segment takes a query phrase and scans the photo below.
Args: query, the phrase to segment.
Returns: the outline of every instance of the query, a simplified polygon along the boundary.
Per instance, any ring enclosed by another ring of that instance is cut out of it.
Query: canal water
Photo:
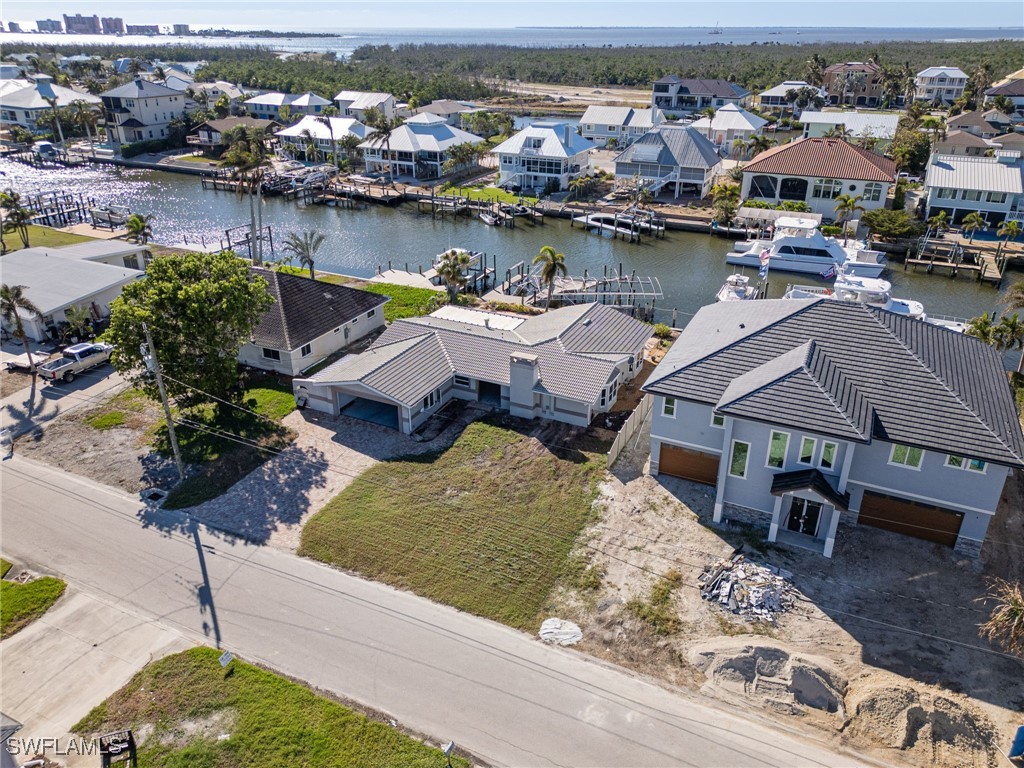
[[[264,200],[264,223],[272,226],[275,244],[282,244],[288,232],[318,230],[328,237],[317,257],[318,268],[367,278],[390,261],[395,268],[427,268],[435,255],[454,245],[496,255],[500,280],[511,265],[529,260],[546,244],[564,253],[571,275],[601,274],[605,267],[659,280],[665,297],[657,302],[657,321],[668,322],[672,308],[678,310],[680,325],[713,297],[733,269],[723,261],[732,241],[697,233],[669,232],[664,239],[645,238],[637,245],[571,228],[566,220],[547,219],[542,226],[519,221],[513,230],[487,226],[477,218],[431,219],[410,202],[394,208],[372,205],[355,211],[316,205],[306,207],[274,197]],[[27,193],[58,190],[94,197],[98,203],[122,205],[151,217],[155,241],[172,245],[197,242],[218,243],[226,228],[249,224],[249,201],[233,192],[203,190],[197,177],[164,172],[100,166],[40,170],[0,159],[0,187]],[[982,286],[972,280],[905,271],[895,262],[885,276],[893,283],[895,296],[920,300],[929,314],[971,317],[996,310],[999,293],[990,285]],[[770,274],[769,296],[780,297],[789,282],[817,283],[810,275]],[[1009,272],[1005,283],[1022,279],[1024,274]]]

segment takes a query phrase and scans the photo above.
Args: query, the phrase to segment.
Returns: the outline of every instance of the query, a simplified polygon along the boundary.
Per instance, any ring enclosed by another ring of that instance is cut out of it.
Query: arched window
[[[870,182],[865,185],[862,197],[863,201],[878,202],[882,197],[883,184],[879,182]]]
[[[779,192],[779,197],[782,200],[799,201],[806,201],[807,195],[808,183],[806,179],[794,178],[784,178],[781,182]]]
[[[776,180],[774,177],[765,175],[756,175],[752,177],[750,187],[750,197],[757,197],[774,199],[776,196]]]

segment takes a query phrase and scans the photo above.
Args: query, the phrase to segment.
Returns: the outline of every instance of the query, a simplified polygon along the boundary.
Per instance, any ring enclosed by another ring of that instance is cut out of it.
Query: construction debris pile
[[[748,561],[743,554],[736,554],[729,560],[724,559],[705,567],[704,571],[698,578],[702,598],[720,604],[736,614],[752,619],[774,623],[776,614],[791,610],[794,604],[791,572],[769,565],[761,565]]]

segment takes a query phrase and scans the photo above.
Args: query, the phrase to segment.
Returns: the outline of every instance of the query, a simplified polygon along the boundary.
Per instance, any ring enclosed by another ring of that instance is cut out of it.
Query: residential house
[[[637,177],[653,194],[657,193],[667,185],[672,189],[674,198],[687,191],[698,197],[706,197],[721,168],[721,158],[714,144],[694,127],[666,124],[652,130],[637,140],[615,158],[615,174],[618,181],[628,181]]]
[[[985,103],[990,104],[998,97],[1002,96],[1008,99],[1014,106],[1017,113],[1024,114],[1024,77],[1009,79],[1001,84],[998,84],[990,88],[985,91]]]
[[[225,81],[216,81],[211,83],[195,83],[191,86],[197,101],[203,101],[199,94],[205,94],[205,103],[211,108],[219,101],[222,96],[227,96],[229,108],[236,109],[246,98],[244,91],[238,86]]]
[[[984,111],[975,110],[957,115],[948,119],[946,123],[946,131],[962,130],[985,139],[991,139],[1013,130],[1013,124],[1009,116],[995,109]]]
[[[346,135],[351,135],[363,141],[375,131],[357,120],[349,117],[316,117],[307,115],[298,122],[282,130],[276,131],[274,135],[280,140],[282,147],[289,151],[292,156],[303,155],[307,152],[309,145],[307,133],[314,139],[321,157],[326,158],[336,148],[340,158],[347,154],[339,143]]]
[[[968,76],[960,68],[946,66],[928,67],[915,75],[915,84],[914,99],[932,102],[937,101],[947,104],[951,104],[963,96],[968,83]]]
[[[430,114],[443,118],[449,125],[462,127],[463,117],[478,110],[472,105],[452,100],[436,100],[426,105],[413,110],[413,115]]]
[[[2,259],[3,279],[6,284],[24,286],[24,296],[40,310],[40,316],[18,310],[27,337],[37,342],[46,341],[48,332],[66,320],[65,311],[73,306],[85,308],[95,320],[109,316],[111,302],[119,296],[124,286],[145,275],[141,270],[94,261],[85,258],[60,256],[61,248],[42,249],[32,248],[7,253]],[[10,333],[11,329],[5,322],[4,326]]]
[[[896,183],[896,164],[891,160],[840,139],[799,139],[765,151],[743,166],[742,200],[761,200],[776,204],[788,201],[808,203],[812,211],[830,219],[835,213],[836,198],[844,194],[860,198],[860,204],[867,211],[884,207],[891,186]]]
[[[670,117],[692,114],[712,106],[716,110],[728,104],[746,106],[751,93],[740,86],[722,79],[681,78],[674,76],[666,76],[655,81],[652,88],[652,107],[661,109]]]
[[[619,389],[634,378],[641,368],[644,347],[653,329],[612,307],[591,303],[559,308],[538,316],[525,317],[447,306],[428,316],[397,320],[363,353],[346,357],[310,377],[292,382],[298,400],[313,410],[365,419],[410,434],[452,399],[484,402],[524,419],[543,418],[586,427],[597,414],[608,412],[617,400]]]
[[[824,70],[824,87],[829,95],[829,103],[836,105],[846,105],[875,107],[880,105],[883,100],[882,70],[880,66],[873,62],[844,62],[831,65]]]
[[[734,141],[739,140],[747,143],[754,134],[759,134],[768,121],[734,104],[728,104],[715,111],[714,117],[704,117],[694,122],[691,126],[706,137],[721,151],[726,154],[730,153]]]
[[[263,314],[253,331],[252,340],[241,348],[238,359],[242,364],[291,376],[297,376],[333,354],[382,329],[385,325],[383,307],[390,299],[382,295],[349,287],[323,283],[304,276],[284,273],[260,267],[251,267],[252,272],[266,280],[274,304]]]
[[[101,62],[100,57],[86,54],[75,54],[77,55],[63,56],[59,56],[59,68],[64,71],[71,71],[80,68],[89,68],[98,67]]]
[[[114,239],[115,240],[92,240],[76,244],[58,247],[32,247],[18,251],[29,256],[54,256],[64,259],[77,260],[104,264],[112,266],[144,271],[153,257],[149,245]]]
[[[100,99],[94,95],[55,85],[49,75],[35,75],[32,81],[8,80],[0,98],[0,125],[18,125],[37,134],[50,131],[49,126],[40,126],[40,120],[43,116],[52,115],[52,103],[59,108],[65,108],[77,101],[81,101],[91,106],[101,104]]]
[[[1014,132],[1010,132],[996,137],[990,140],[991,145],[995,148],[1007,150],[1018,150],[1024,152],[1024,133]]]
[[[450,157],[450,150],[456,146],[466,144],[477,144],[485,140],[481,137],[450,125],[442,117],[428,113],[423,113],[412,117],[392,131],[387,142],[371,136],[361,145],[367,172],[373,173],[386,171],[392,175],[409,176],[417,180],[438,178],[444,174],[443,167]]]
[[[579,122],[583,137],[594,142],[596,146],[607,146],[612,140],[619,149],[627,146],[656,126],[664,120],[664,115],[660,109],[636,109],[624,107],[590,105]]]
[[[331,102],[311,92],[296,95],[277,92],[268,92],[250,98],[244,101],[243,105],[248,111],[251,116],[267,120],[277,120],[284,123],[280,116],[281,111],[284,107],[288,108],[287,112],[293,119],[305,115],[313,115],[320,114],[326,106],[330,106]]]
[[[567,189],[570,180],[588,174],[590,170],[589,151],[594,148],[593,142],[578,135],[572,125],[556,122],[538,122],[524,128],[490,151],[499,157],[499,173],[498,184],[502,186],[511,185],[542,190],[549,189],[559,191]]]
[[[224,135],[240,127],[250,130],[262,130],[268,136],[274,134],[276,129],[281,127],[279,123],[271,120],[264,120],[246,116],[244,117],[231,117],[220,119],[209,120],[195,127],[186,138],[188,144],[194,148],[213,154],[221,153],[227,149],[227,142]]]
[[[172,120],[183,117],[185,110],[185,94],[141,78],[137,78],[132,82],[99,94],[103,104],[107,134],[117,153],[122,145],[134,142],[163,139],[169,135],[169,125]]]
[[[861,144],[870,142],[870,149],[881,155],[887,149],[895,135],[900,115],[854,111],[825,112],[817,111],[804,111],[800,117],[804,138],[816,138],[843,129],[848,140]]]
[[[868,525],[953,547],[957,552],[977,556],[1011,470],[1024,468],[1024,441],[1000,354],[976,338],[868,305],[817,298],[723,303],[704,307],[692,319],[643,388],[654,396],[651,430],[651,473],[685,478],[715,486],[714,522],[729,518],[767,531],[767,539],[833,555],[839,523]]]
[[[354,118],[365,124],[367,110],[375,109],[385,117],[391,119],[395,118],[396,106],[396,100],[391,94],[379,92],[366,92],[345,90],[337,94],[334,98],[334,102],[337,106],[341,115]]]
[[[786,81],[754,96],[754,106],[761,111],[777,111],[792,110],[795,117],[800,117],[801,109],[796,103],[789,101],[789,94],[794,91],[799,91],[803,89],[812,89],[823,102],[827,97],[827,93],[823,88],[812,85],[805,81]]]
[[[955,130],[948,133],[934,144],[932,152],[945,155],[963,155],[982,156],[994,149],[993,144],[997,139],[986,140],[972,133],[961,130]]]
[[[950,222],[957,225],[971,212],[981,212],[990,227],[995,227],[1008,218],[1024,224],[1024,167],[1020,149],[999,149],[990,157],[937,154],[931,155],[925,178],[927,214],[929,218],[941,211],[945,212]]]
[[[11,81],[21,78],[24,71],[24,69],[21,65],[8,63],[0,64],[0,81]]]

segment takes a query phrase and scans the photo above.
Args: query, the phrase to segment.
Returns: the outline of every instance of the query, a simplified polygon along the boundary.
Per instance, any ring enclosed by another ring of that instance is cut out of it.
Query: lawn
[[[85,736],[126,728],[146,735],[139,746],[139,764],[153,768],[211,767],[238,768],[281,768],[288,765],[309,768],[440,768],[446,764],[442,753],[381,722],[375,721],[292,681],[236,659],[226,671],[218,664],[219,651],[209,648],[195,648],[151,663],[71,729]],[[469,767],[467,760],[454,756],[451,763],[459,768]]]
[[[386,321],[390,323],[398,319],[425,315],[437,309],[440,303],[444,301],[444,294],[440,292],[429,289],[404,286],[386,283],[369,282],[359,286],[363,290],[388,296],[392,299],[383,308]]]
[[[473,422],[447,451],[381,463],[365,472],[307,523],[302,534],[300,553],[518,628],[533,630],[548,596],[559,579],[570,575],[570,551],[589,517],[606,461],[600,445],[586,445],[567,428],[544,426],[552,442],[545,443],[530,434],[528,423],[510,418]]]
[[[9,581],[0,581],[0,638],[6,638],[16,633],[45,613],[63,593],[66,587],[65,581],[50,577],[43,577],[23,584]],[[0,558],[0,578],[6,575],[13,565],[9,562]]]
[[[346,276],[327,272],[322,272],[318,271],[314,268],[317,280],[323,282],[336,285],[344,285],[357,282],[356,278]],[[308,277],[308,269],[292,265],[287,265],[283,264],[276,267],[278,271],[283,273]]]
[[[65,232],[40,225],[28,225],[29,237],[29,247],[56,247],[87,242],[97,239],[92,237]],[[7,233],[3,236],[9,252],[24,248],[18,233]]]
[[[507,192],[497,187],[480,185],[466,186],[450,185],[446,184],[437,190],[439,195],[458,195],[476,201],[494,202],[499,201],[505,203],[515,204],[522,203],[528,205],[532,205],[536,202],[536,198]]]

